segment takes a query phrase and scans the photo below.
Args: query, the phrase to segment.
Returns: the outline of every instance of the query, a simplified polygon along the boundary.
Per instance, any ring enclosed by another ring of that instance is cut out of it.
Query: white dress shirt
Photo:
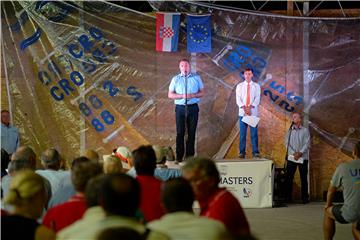
[[[260,101],[261,89],[259,84],[252,81],[250,81],[250,105],[254,106],[251,109],[251,116],[258,116],[258,106],[260,103]],[[247,91],[247,86],[248,82],[244,81],[240,83],[239,83],[236,88],[236,102],[239,108],[239,116],[244,116],[245,114],[244,110],[242,107],[246,105]]]

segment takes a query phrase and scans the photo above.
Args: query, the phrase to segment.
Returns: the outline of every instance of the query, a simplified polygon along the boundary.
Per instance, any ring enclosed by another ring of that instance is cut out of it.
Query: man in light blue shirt
[[[1,113],[1,148],[3,148],[9,155],[13,154],[20,145],[20,139],[18,129],[10,124],[10,115],[8,110],[2,110]]]
[[[190,72],[190,62],[186,59],[181,59],[179,63],[179,68],[181,73],[173,77],[169,87],[168,96],[170,99],[174,99],[176,116],[176,130],[177,134],[176,139],[176,161],[181,162],[185,154],[185,158],[195,155],[195,138],[198,119],[199,108],[198,105],[200,98],[204,96],[204,85],[199,75]],[[186,151],[184,147],[185,128],[187,130]]]

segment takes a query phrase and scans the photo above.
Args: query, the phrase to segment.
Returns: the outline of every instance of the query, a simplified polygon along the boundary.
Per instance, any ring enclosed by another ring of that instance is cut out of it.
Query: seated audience
[[[213,219],[221,221],[227,228],[229,232],[235,236],[248,235],[250,234],[250,230],[248,222],[244,212],[237,198],[224,188],[219,188],[220,176],[215,164],[211,159],[201,158],[195,158],[187,161],[183,168],[183,176],[191,183],[195,196],[199,203],[201,210],[200,215]]]
[[[166,181],[173,178],[180,177],[181,177],[181,170],[178,168],[170,168],[165,164],[172,161],[174,161],[174,155],[173,150],[169,147],[164,147],[155,145],[153,146],[152,146],[155,152],[156,156],[156,168],[154,172],[154,176],[164,181]],[[134,167],[133,167],[126,173],[131,176],[136,177],[136,171]]]
[[[80,163],[75,166],[71,173],[71,179],[75,188],[77,193],[73,196],[66,202],[56,206],[49,209],[44,217],[43,222],[44,225],[52,229],[56,232],[70,225],[82,217],[86,209],[86,203],[84,193],[87,182],[92,178],[102,173],[102,166],[98,163],[89,161],[89,162]]]
[[[141,224],[136,220],[135,215],[140,203],[140,187],[137,181],[133,178],[125,174],[110,174],[106,175],[102,186],[100,196],[101,196],[100,203],[105,212],[106,217],[95,222],[85,230],[81,231],[73,231],[73,235],[68,238],[61,238],[62,234],[59,234],[59,239],[80,239],[95,240],[102,231],[109,228],[120,227],[126,227],[135,230],[143,235],[148,235],[143,239],[154,240],[170,239],[167,236],[156,231],[147,231],[145,226]]]
[[[166,213],[161,219],[150,222],[147,226],[151,229],[166,233],[170,238],[174,240],[191,239],[222,240],[230,238],[225,227],[221,222],[203,217],[199,217],[194,214],[192,208],[194,200],[194,194],[191,186],[189,182],[183,178],[176,178],[170,180],[165,183],[162,189],[161,199],[166,211]]]
[[[101,174],[89,180],[86,186],[85,192],[85,196],[87,207],[87,209],[81,219],[66,227],[57,233],[57,240],[63,239],[61,240],[70,239],[75,239],[79,232],[86,231],[89,227],[94,225],[101,220],[105,218],[105,213],[103,209],[100,205],[100,201],[102,198],[101,194],[103,185],[107,176],[103,174]]]
[[[57,150],[55,149],[46,149],[42,154],[40,158],[42,164],[44,168],[44,170],[36,170],[35,172],[48,180],[51,186],[51,190],[53,194],[54,193],[62,186],[64,178],[68,176],[68,172],[60,169],[61,161],[62,161],[61,156]]]
[[[335,221],[336,221],[342,224],[352,223],[352,230],[355,239],[359,239],[360,230],[359,226],[360,216],[360,141],[356,143],[353,152],[354,159],[350,162],[342,163],[336,169],[329,186],[327,195],[327,199],[325,207],[324,220],[323,225],[324,239],[327,240],[333,239],[335,232]],[[333,201],[336,190],[343,190],[344,202],[345,203],[333,205]]]
[[[72,196],[76,194],[76,191],[72,182],[71,177],[71,173],[76,165],[84,162],[88,162],[90,161],[88,158],[84,157],[79,157],[74,159],[71,163],[71,171],[66,171],[66,174],[63,179],[61,187],[55,192],[53,194],[49,202],[48,207],[49,208],[50,208],[65,202],[69,200]]]
[[[37,220],[41,215],[48,198],[44,180],[41,176],[30,170],[22,170],[17,173],[12,180],[10,185],[9,192],[5,198],[5,203],[12,205],[14,207],[11,211],[9,215],[1,216],[1,225],[2,229],[1,234],[1,239],[5,240],[22,239],[37,239],[48,240],[55,239],[55,234],[49,229],[37,222]]]
[[[123,167],[123,169],[128,170],[133,167],[133,158],[132,153],[128,148],[124,146],[121,146],[116,149],[114,149],[112,154],[120,159]]]
[[[161,189],[162,181],[154,177],[154,171],[156,167],[156,156],[152,146],[148,145],[146,146],[142,146],[137,149],[133,151],[134,163],[135,169],[137,174],[136,179],[140,185],[141,194],[140,209],[144,216],[146,222],[152,221],[152,220],[160,218],[164,213],[164,211],[161,205]]]

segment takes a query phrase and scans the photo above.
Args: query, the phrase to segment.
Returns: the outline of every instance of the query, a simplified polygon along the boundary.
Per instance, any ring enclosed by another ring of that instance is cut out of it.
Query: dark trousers
[[[292,201],[293,180],[295,173],[297,168],[299,168],[301,183],[301,196],[303,201],[305,201],[309,200],[308,189],[308,183],[307,179],[308,169],[308,160],[304,160],[303,164],[301,164],[295,163],[291,161],[287,161],[286,170],[286,196],[288,201]]]
[[[187,121],[185,118],[185,105],[176,105],[175,111],[176,113],[176,129],[177,133],[176,138],[176,158],[178,161],[182,161],[184,154],[184,149],[185,127],[187,130],[186,153],[186,157],[194,156],[195,152],[195,141],[196,131],[198,119],[199,108],[197,104],[192,104],[187,106]]]

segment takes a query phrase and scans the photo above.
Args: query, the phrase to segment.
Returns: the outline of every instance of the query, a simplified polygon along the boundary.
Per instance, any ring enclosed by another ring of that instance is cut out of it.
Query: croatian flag
[[[173,52],[177,51],[178,45],[179,34],[180,20],[180,13],[156,13],[156,51]]]

